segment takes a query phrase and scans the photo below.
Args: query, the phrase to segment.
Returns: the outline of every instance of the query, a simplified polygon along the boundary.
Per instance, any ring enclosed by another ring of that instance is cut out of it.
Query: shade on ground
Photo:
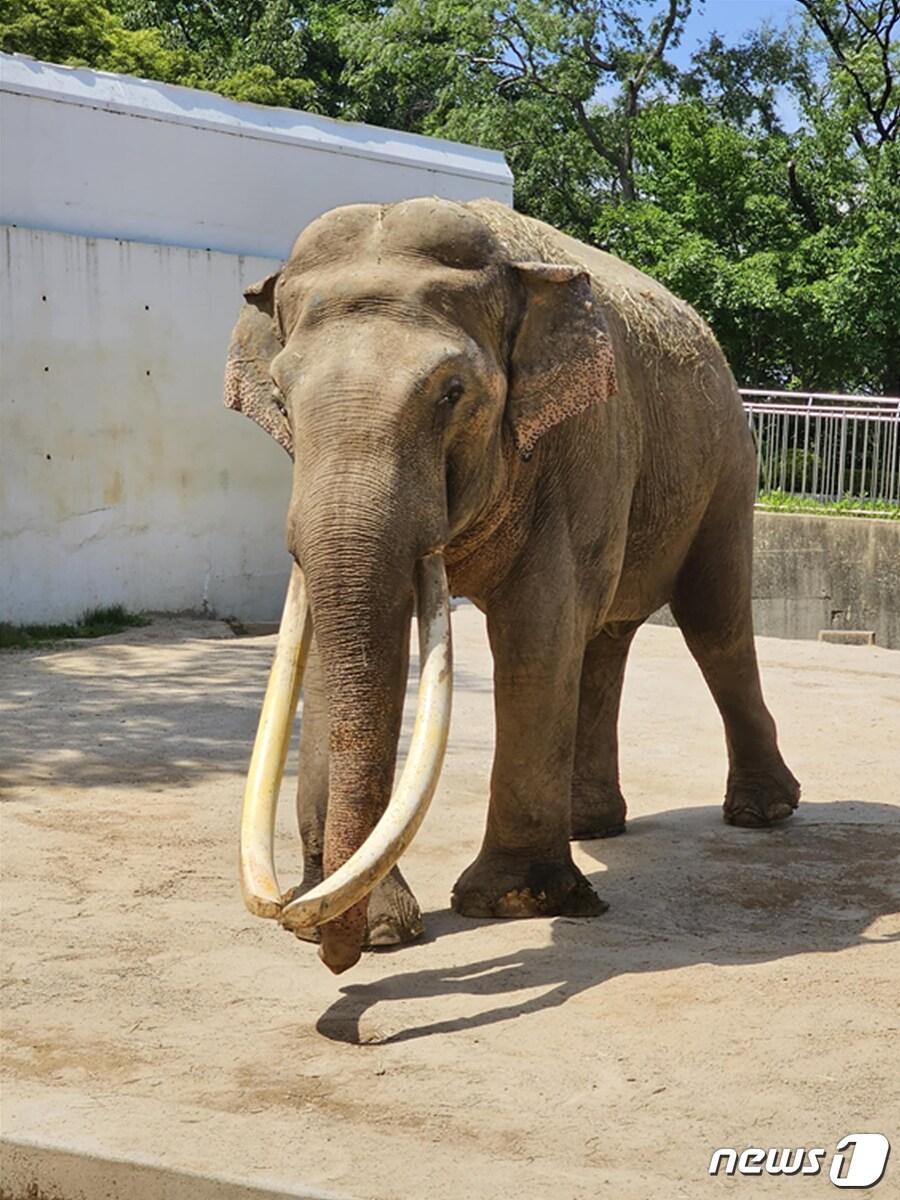
[[[267,1186],[286,1194],[333,1194],[358,1198],[651,1198],[714,1195],[735,1186],[784,1195],[785,1182],[710,1179],[706,1172],[713,1148],[832,1146],[846,1132],[884,1128],[897,1108],[898,909],[900,652],[762,639],[765,684],[787,760],[804,785],[804,804],[790,826],[763,833],[730,829],[719,819],[726,757],[717,715],[677,631],[652,626],[639,633],[628,668],[622,725],[623,780],[632,820],[627,837],[578,845],[575,857],[611,908],[591,921],[474,922],[448,912],[450,885],[475,854],[483,825],[492,740],[490,665],[479,614],[465,606],[454,614],[457,676],[451,746],[439,794],[404,867],[426,914],[427,940],[400,951],[371,954],[339,980],[320,967],[313,949],[243,911],[236,879],[236,833],[242,783],[272,648],[272,638],[233,639],[216,623],[163,622],[98,643],[0,658],[2,681],[4,1000],[3,1130],[10,1138]],[[289,801],[279,823],[278,850],[285,884],[296,879],[297,852]],[[124,1165],[103,1176],[110,1196],[144,1196]],[[804,1197],[832,1194],[822,1177],[801,1181]],[[197,1183],[164,1194],[206,1196]]]

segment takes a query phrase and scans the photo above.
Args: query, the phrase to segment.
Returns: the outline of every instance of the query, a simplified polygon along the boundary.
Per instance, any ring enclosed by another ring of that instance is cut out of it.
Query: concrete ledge
[[[759,512],[755,514],[753,608],[756,635],[809,640],[820,639],[820,632],[872,632],[870,642],[889,649],[900,649],[900,521]],[[667,606],[651,618],[652,624],[674,624]]]
[[[338,1200],[331,1194],[300,1189],[287,1191],[232,1180],[222,1177],[182,1171],[145,1161],[105,1158],[88,1152],[31,1141],[3,1138],[0,1142],[0,1200],[100,1200],[200,1200]]]
[[[757,634],[794,638],[817,638],[820,630],[872,630],[876,644],[889,648],[900,648],[900,521],[757,512],[755,520],[754,583],[754,614]]]
[[[819,631],[818,640],[825,643],[848,645],[863,645],[870,646],[875,644],[874,631],[864,630],[851,630],[832,629]]]

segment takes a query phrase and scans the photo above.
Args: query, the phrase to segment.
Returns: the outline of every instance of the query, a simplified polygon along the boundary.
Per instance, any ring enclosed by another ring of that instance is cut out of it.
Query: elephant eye
[[[272,391],[272,398],[273,402],[278,409],[285,417],[288,415],[286,406],[278,385],[273,382]]]
[[[444,391],[438,403],[451,405],[456,403],[462,396],[464,389],[461,381],[454,378],[450,382]]]

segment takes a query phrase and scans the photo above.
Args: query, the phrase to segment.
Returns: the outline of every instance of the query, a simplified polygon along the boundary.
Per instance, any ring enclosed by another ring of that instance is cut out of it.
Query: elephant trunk
[[[284,905],[274,865],[274,827],[278,793],[312,629],[303,576],[294,566],[246,786],[241,825],[241,882],[246,905],[255,916],[277,917],[285,928],[297,930],[321,926],[358,905],[397,862],[419,828],[436,788],[448,734],[452,693],[452,657],[446,575],[441,554],[427,555],[416,564],[420,676],[416,719],[406,763],[387,808],[364,843],[316,887]],[[344,970],[355,962],[360,950],[342,927],[336,924],[323,957],[334,971]]]
[[[330,877],[365,843],[388,804],[393,780],[407,675],[409,632],[414,593],[414,559],[378,538],[360,534],[366,515],[348,513],[345,508],[341,527],[307,537],[303,562],[329,706],[329,795],[324,844],[324,872]],[[321,928],[321,957],[335,972],[357,962],[364,937],[367,903],[365,896]]]
[[[294,568],[245,793],[242,827],[242,883],[246,905],[259,916],[277,917],[289,929],[321,927],[321,958],[335,973],[358,961],[364,935],[368,894],[398,860],[419,827],[436,788],[449,728],[452,675],[447,579],[441,554],[447,512],[420,486],[417,494],[398,495],[398,472],[391,472],[391,487],[378,486],[379,472],[373,467],[326,479],[321,469],[303,463],[304,489],[296,495],[289,522],[289,541],[302,570]],[[275,876],[272,834],[275,809],[290,729],[313,625],[330,709],[329,799],[325,831],[323,883],[285,904]],[[405,694],[410,621],[415,599],[418,614],[420,677],[417,716],[407,760],[392,796],[391,791]]]

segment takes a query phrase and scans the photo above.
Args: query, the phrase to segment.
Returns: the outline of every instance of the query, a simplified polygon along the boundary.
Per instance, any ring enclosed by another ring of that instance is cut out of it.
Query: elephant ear
[[[539,439],[554,426],[603,402],[617,389],[614,356],[603,318],[592,292],[588,273],[576,266],[538,262],[513,263],[526,291],[526,305],[511,353],[508,414],[519,454],[527,461]]]
[[[278,331],[275,307],[275,289],[280,273],[275,273],[244,290],[245,303],[233,331],[228,352],[224,385],[224,402],[227,407],[243,413],[258,423],[293,457],[293,444],[290,425],[269,372],[270,363],[283,348]]]

